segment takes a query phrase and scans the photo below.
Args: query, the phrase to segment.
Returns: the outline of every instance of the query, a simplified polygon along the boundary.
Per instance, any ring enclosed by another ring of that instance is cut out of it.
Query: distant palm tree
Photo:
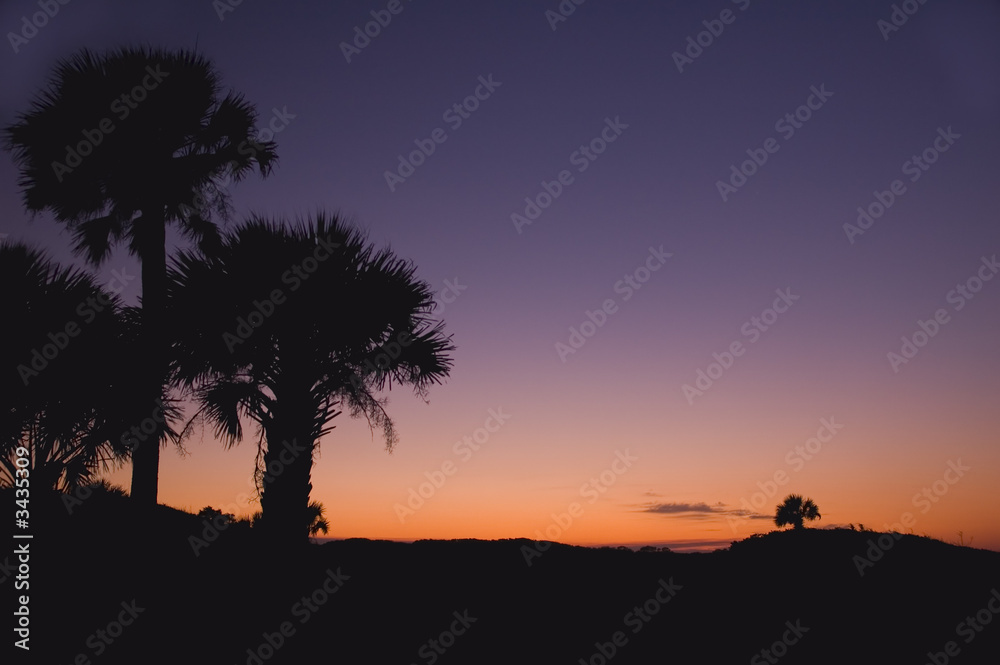
[[[95,471],[109,469],[126,454],[120,442],[126,416],[118,407],[127,389],[124,370],[128,365],[127,323],[117,297],[102,290],[87,272],[59,267],[40,252],[24,244],[0,242],[0,282],[4,289],[5,342],[0,347],[0,363],[5,369],[0,382],[4,403],[0,413],[0,485],[15,484],[17,451],[20,446],[28,451],[30,488],[70,490],[89,482]]]
[[[58,64],[47,88],[32,101],[30,108],[5,130],[5,148],[11,151],[20,170],[20,183],[26,208],[34,213],[47,210],[74,232],[77,250],[97,265],[107,258],[114,244],[123,243],[142,261],[142,326],[145,350],[133,384],[138,397],[133,423],[148,417],[164,397],[163,387],[167,360],[163,338],[166,267],[166,225],[175,222],[183,234],[207,247],[219,241],[212,214],[227,215],[228,203],[225,179],[240,180],[256,167],[266,176],[276,158],[273,143],[255,141],[256,110],[236,93],[222,94],[219,75],[210,61],[195,52],[123,47],[100,55],[84,50]],[[132,499],[143,504],[156,504],[159,452],[166,425],[159,422],[151,444],[137,447],[133,452]]]
[[[796,529],[803,529],[805,520],[813,520],[822,518],[816,505],[811,499],[804,499],[799,495],[791,494],[784,499],[783,503],[777,506],[775,518],[775,524],[780,527],[791,524]]]
[[[290,229],[277,222],[255,218],[228,235],[217,251],[209,255],[181,251],[170,273],[170,297],[175,381],[193,392],[201,406],[199,414],[215,424],[216,435],[232,446],[243,437],[241,417],[248,417],[259,425],[258,476],[264,529],[278,540],[305,542],[312,518],[308,512],[312,461],[317,441],[333,428],[327,426],[345,407],[353,417],[365,416],[371,427],[380,427],[390,451],[398,438],[378,392],[393,382],[411,385],[420,397],[449,374],[453,347],[440,322],[433,322],[434,295],[429,285],[414,278],[415,267],[387,250],[374,251],[362,234],[337,217],[320,214],[312,221]]]

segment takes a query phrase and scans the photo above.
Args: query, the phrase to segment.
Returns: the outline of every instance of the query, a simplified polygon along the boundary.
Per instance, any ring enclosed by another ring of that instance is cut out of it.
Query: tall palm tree
[[[95,471],[110,469],[126,454],[121,440],[128,417],[120,408],[128,387],[123,379],[133,345],[130,340],[128,323],[117,296],[102,290],[88,273],[74,269],[65,269],[48,260],[41,252],[19,243],[4,242],[0,244],[0,281],[4,286],[4,309],[7,322],[4,345],[0,345],[0,363],[5,369],[0,381],[4,407],[0,412],[0,485],[15,484],[17,448],[27,449],[31,488],[70,490],[91,480]]]
[[[256,168],[266,176],[276,158],[273,142],[255,141],[256,110],[239,95],[231,92],[223,96],[219,75],[210,60],[194,52],[129,47],[98,54],[86,50],[58,63],[47,86],[5,132],[5,148],[11,151],[19,168],[24,204],[32,213],[47,210],[74,232],[77,250],[97,265],[107,258],[114,244],[123,243],[142,263],[142,325],[145,349],[137,390],[144,400],[134,417],[137,422],[153,413],[164,396],[165,355],[163,335],[166,268],[166,225],[174,222],[185,236],[207,247],[219,240],[213,217],[228,213],[227,179],[239,180]],[[151,444],[137,447],[133,454],[132,498],[142,504],[156,504],[159,452],[165,429],[161,424]]]
[[[822,518],[816,505],[811,499],[804,499],[801,495],[789,494],[776,509],[775,524],[780,527],[791,524],[796,529],[803,529],[805,520],[813,520]]]
[[[195,392],[203,416],[215,424],[216,434],[229,446],[243,439],[241,416],[259,424],[258,470],[264,531],[282,542],[305,542],[311,517],[308,512],[312,458],[318,440],[333,428],[328,423],[346,408],[353,417],[366,417],[371,427],[380,427],[390,451],[398,438],[379,393],[393,382],[410,385],[423,398],[430,385],[439,383],[449,374],[453,347],[440,322],[432,321],[433,293],[428,284],[414,277],[415,267],[386,249],[375,251],[360,232],[336,216],[318,215],[312,221],[289,228],[280,223],[256,217],[228,235],[214,253],[181,252],[171,269],[169,286],[175,381]]]

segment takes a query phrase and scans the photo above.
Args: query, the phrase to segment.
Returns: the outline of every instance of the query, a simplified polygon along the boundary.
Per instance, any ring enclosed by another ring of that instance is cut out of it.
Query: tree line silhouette
[[[68,491],[94,480],[98,472],[131,461],[131,501],[140,506],[156,505],[160,448],[168,442],[180,443],[198,423],[209,424],[227,447],[244,440],[243,421],[256,424],[261,512],[254,525],[278,542],[303,542],[322,519],[309,500],[311,467],[318,443],[344,410],[380,429],[390,450],[398,439],[381,394],[394,383],[411,387],[421,397],[450,374],[453,346],[441,323],[430,319],[434,295],[428,284],[415,276],[415,266],[387,249],[375,249],[347,218],[322,212],[296,221],[251,217],[225,233],[219,226],[233,217],[229,186],[255,173],[267,178],[278,161],[276,145],[256,135],[257,110],[238,93],[223,90],[220,74],[209,59],[192,51],[126,47],[99,54],[84,50],[58,63],[47,85],[4,132],[4,145],[16,162],[24,206],[32,214],[47,212],[72,232],[75,252],[97,267],[120,245],[141,262],[141,305],[127,306],[87,271],[59,266],[42,251],[11,240],[0,243],[0,275],[5,278],[13,340],[2,351],[7,369],[1,382],[7,408],[0,417],[0,483],[11,484],[15,448],[30,450],[32,487]],[[175,226],[192,246],[168,256],[166,227]],[[195,411],[185,419],[185,402]]]

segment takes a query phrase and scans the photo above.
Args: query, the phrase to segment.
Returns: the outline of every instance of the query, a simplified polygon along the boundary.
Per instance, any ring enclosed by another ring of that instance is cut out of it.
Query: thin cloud
[[[746,518],[746,519],[769,520],[773,520],[773,515],[762,514],[748,511],[743,509],[728,511],[729,515]]]
[[[653,504],[645,508],[643,512],[657,513],[662,514],[697,513],[711,513],[724,512],[703,502],[699,503],[661,503]]]
[[[713,515],[739,517],[746,519],[770,520],[773,516],[752,512],[744,509],[730,508],[720,502],[711,506],[704,502],[689,503],[683,502],[668,502],[666,503],[653,503],[645,504],[641,507],[640,512],[676,516],[688,519],[710,519]]]

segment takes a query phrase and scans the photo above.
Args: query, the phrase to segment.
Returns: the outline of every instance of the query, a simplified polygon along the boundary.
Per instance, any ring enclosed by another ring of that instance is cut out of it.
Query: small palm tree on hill
[[[784,499],[783,503],[777,506],[775,518],[775,524],[780,527],[792,524],[795,530],[804,528],[804,520],[813,520],[822,518],[816,505],[811,499],[805,499],[800,495],[790,494]]]

